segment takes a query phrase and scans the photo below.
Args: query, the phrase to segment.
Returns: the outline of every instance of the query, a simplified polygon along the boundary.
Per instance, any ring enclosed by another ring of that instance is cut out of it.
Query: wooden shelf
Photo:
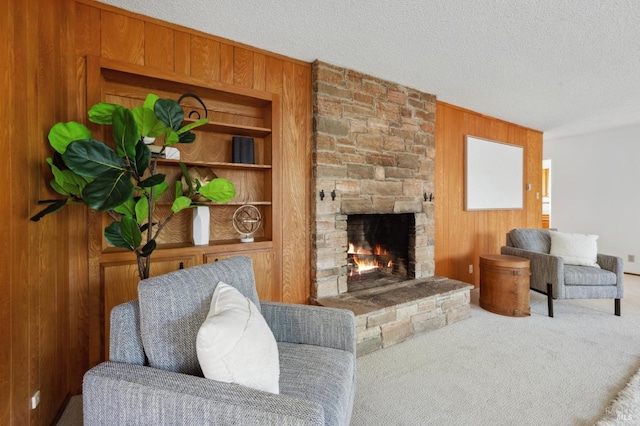
[[[218,162],[190,161],[174,160],[171,159],[157,158],[158,164],[163,164],[179,166],[180,161],[187,166],[191,166],[215,168],[228,169],[251,170],[268,170],[272,169],[272,165],[238,163]]]
[[[195,128],[193,131],[205,131],[242,136],[261,138],[268,136],[273,131],[269,128],[255,127],[236,124],[209,121],[209,123]],[[197,121],[192,119],[185,119],[183,123],[187,124]]]
[[[254,242],[244,243],[239,239],[221,240],[216,240],[210,241],[208,245],[195,245],[191,243],[181,243],[159,244],[154,252],[153,256],[161,259],[163,251],[182,250],[186,250],[189,255],[192,251],[199,252],[203,251],[213,253],[218,252],[217,248],[224,249],[225,252],[230,251],[268,249],[273,247],[273,242],[267,238],[261,237],[256,237]],[[104,248],[103,254],[117,257],[110,261],[121,260],[120,258],[134,258],[133,253],[125,249],[113,247]]]
[[[272,205],[272,201],[244,201],[246,202],[238,201],[234,202],[218,203],[211,201],[196,201],[191,205],[205,205],[211,207],[225,207],[230,206],[234,207],[246,205],[263,206],[268,206]],[[172,205],[172,202],[163,202],[161,201],[156,203],[156,205]]]

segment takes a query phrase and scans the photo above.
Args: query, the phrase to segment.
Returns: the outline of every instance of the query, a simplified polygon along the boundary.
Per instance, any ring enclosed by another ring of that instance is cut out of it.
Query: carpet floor
[[[547,317],[546,296],[531,292],[531,317],[514,318],[493,314],[478,307],[478,290],[472,290],[472,312],[470,318],[391,347],[359,357],[357,363],[357,389],[351,426],[400,425],[514,425],[577,426],[592,425],[603,418],[603,424],[624,426],[639,425],[637,394],[627,399],[626,405],[616,404],[616,396],[625,394],[628,382],[640,382],[632,377],[640,368],[640,277],[625,275],[625,296],[622,302],[622,317],[613,315],[613,300],[554,300],[555,318]],[[81,425],[81,397],[73,397],[58,425],[64,426]]]
[[[621,317],[615,317],[613,300],[554,300],[554,319],[547,316],[546,296],[531,292],[531,316],[515,318],[493,314],[478,307],[478,289],[472,291],[472,312],[470,318],[391,347],[358,358],[357,389],[352,425],[592,425],[604,416],[610,403],[640,367],[640,277],[626,275]],[[640,418],[631,418],[629,422],[619,424],[639,425]]]

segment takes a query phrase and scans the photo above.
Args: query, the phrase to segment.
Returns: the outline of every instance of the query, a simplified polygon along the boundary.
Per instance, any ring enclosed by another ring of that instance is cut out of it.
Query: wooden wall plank
[[[234,47],[233,66],[233,84],[238,86],[251,88],[253,85],[254,55],[252,51],[238,47]]]
[[[191,75],[204,80],[215,81],[220,81],[220,43],[217,41],[197,36],[191,36],[191,57],[190,61],[191,67]]]
[[[220,48],[220,81],[224,83],[233,84],[234,80],[234,46],[230,44],[225,43],[221,43]]]
[[[145,56],[144,47],[144,21],[120,14],[102,10],[101,13],[101,23],[100,27],[101,41],[101,56],[122,61],[140,65],[144,65]]]
[[[282,153],[282,179],[281,192],[284,196],[282,201],[283,207],[283,227],[282,231],[283,251],[282,259],[283,275],[283,301],[293,303],[308,303],[310,291],[309,274],[306,268],[301,268],[298,263],[301,257],[301,252],[305,253],[304,258],[308,257],[309,247],[309,232],[307,219],[310,215],[308,199],[310,191],[309,185],[311,180],[311,148],[310,135],[300,123],[310,122],[311,118],[311,82],[308,70],[291,63],[283,63],[283,139],[288,143]],[[300,286],[299,282],[308,282],[308,285]]]
[[[267,91],[273,93],[282,95],[283,81],[282,73],[283,61],[280,59],[271,57],[267,57],[266,64],[266,76],[265,87]]]
[[[0,424],[9,425],[13,414],[13,398],[14,392],[12,355],[14,351],[12,316],[14,308],[13,303],[17,299],[11,290],[14,290],[13,269],[11,265],[14,250],[11,244],[14,232],[18,225],[16,213],[12,213],[14,202],[14,194],[17,189],[12,184],[5,189],[6,200],[0,206],[0,212],[4,220],[0,221],[0,235],[8,236],[9,244],[0,244],[0,257],[5,260],[0,278],[0,341],[9,343],[0,345],[0,389],[4,390],[0,394]],[[15,42],[14,27],[16,23],[16,0],[10,0],[6,6],[5,13],[0,14],[0,57],[5,58],[6,64],[0,68],[0,86],[4,88],[5,102],[0,103],[0,121],[6,137],[0,138],[0,149],[7,157],[5,164],[0,170],[0,179],[4,182],[11,182],[11,174],[14,164],[13,151],[19,147],[12,148],[12,143],[21,132],[16,119],[16,111],[13,107],[16,96],[17,80],[15,74],[15,67],[11,66],[15,61],[14,55],[16,47],[22,47]],[[23,24],[18,20],[17,25]]]
[[[174,49],[175,63],[174,70],[179,73],[186,75],[191,75],[191,35],[181,31],[174,31]]]
[[[535,198],[535,193],[525,191],[524,210],[464,211],[464,139],[467,134],[479,137],[523,146],[525,154],[524,181],[541,182],[542,133],[441,102],[437,103],[436,156],[436,207],[435,211],[436,231],[436,274],[479,285],[479,255],[487,253],[499,253],[507,231],[516,227],[532,227],[541,226],[541,200]],[[469,273],[469,265],[473,265],[473,273]]]
[[[174,30],[152,23],[146,22],[144,25],[144,64],[147,66],[164,70],[175,71],[174,36]]]
[[[74,20],[75,38],[75,45],[76,53],[80,56],[88,55],[100,56],[100,30],[100,10],[81,3],[75,3],[75,16]]]
[[[266,75],[266,55],[259,53],[254,53],[254,57],[253,80],[253,89],[265,91]]]

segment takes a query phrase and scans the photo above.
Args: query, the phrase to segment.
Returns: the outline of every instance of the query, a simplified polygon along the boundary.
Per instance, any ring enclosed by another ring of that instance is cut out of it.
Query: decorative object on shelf
[[[204,167],[191,167],[187,169],[187,173],[191,180],[194,186],[197,188],[204,186],[218,177],[210,168]],[[183,195],[189,195],[185,176],[183,173],[182,181],[183,191]],[[209,201],[206,197],[201,195],[196,199],[193,200],[202,202]]]
[[[180,160],[180,151],[176,148],[158,145],[148,145],[149,149],[150,149],[152,158],[160,158],[167,159]]]
[[[194,245],[205,245],[209,244],[210,216],[210,211],[208,206],[197,206],[193,209],[192,228],[192,241]]]
[[[250,137],[232,136],[232,162],[236,163],[255,164],[254,145],[254,139]]]
[[[184,112],[178,101],[168,99],[160,99],[156,94],[148,94],[143,105],[131,109],[108,103],[99,103],[90,108],[88,114],[90,122],[111,126],[116,149],[100,141],[93,139],[91,130],[77,122],[57,123],[52,127],[48,136],[50,144],[56,152],[53,157],[46,159],[54,175],[50,185],[63,199],[40,201],[49,205],[30,219],[37,222],[47,214],[57,212],[69,204],[86,204],[90,209],[106,211],[114,221],[104,229],[104,236],[111,245],[135,252],[140,279],[149,278],[150,256],[157,246],[156,238],[177,212],[194,207],[193,202],[202,196],[209,200],[217,202],[227,202],[235,196],[235,189],[232,183],[226,179],[216,178],[204,185],[194,184],[182,162],[180,166],[185,176],[185,185],[180,181],[176,182],[175,198],[169,214],[163,218],[154,217],[156,202],[169,188],[165,175],[157,172],[157,157],[152,162],[151,150],[143,141],[145,137],[161,138],[165,148],[178,143],[192,143],[196,136],[190,130],[209,122],[206,118],[192,122],[182,127]],[[182,195],[184,185],[188,195]]]
[[[260,212],[254,205],[243,205],[234,212],[233,219],[233,226],[236,231],[244,237],[241,237],[241,242],[253,242],[254,240],[253,236],[259,229],[262,220]]]

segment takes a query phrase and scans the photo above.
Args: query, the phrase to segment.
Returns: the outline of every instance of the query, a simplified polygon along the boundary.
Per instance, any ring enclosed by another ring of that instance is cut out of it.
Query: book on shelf
[[[255,164],[254,145],[254,139],[250,137],[232,136],[232,162],[236,163]]]

